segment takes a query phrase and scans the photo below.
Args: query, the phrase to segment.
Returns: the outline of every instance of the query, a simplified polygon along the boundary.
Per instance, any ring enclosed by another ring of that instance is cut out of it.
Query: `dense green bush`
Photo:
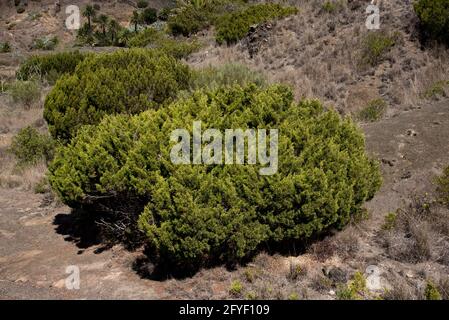
[[[154,8],[146,8],[142,13],[142,19],[145,24],[151,24],[157,21],[157,10]]]
[[[38,55],[32,56],[27,59],[20,65],[19,69],[16,73],[16,77],[21,80],[28,80],[36,78],[40,79],[44,79],[53,84],[61,75],[73,73],[77,65],[85,59],[88,55],[77,51],[72,52],[65,52],[43,55]]]
[[[447,41],[449,40],[449,0],[419,0],[414,3],[414,9],[417,15],[420,20],[421,24],[430,37]]]
[[[10,149],[10,151],[14,154],[18,161],[18,165],[22,166],[35,164],[43,160],[47,161],[51,160],[54,154],[54,149],[55,145],[50,136],[38,132],[35,128],[28,126],[28,127],[21,129],[17,135],[13,139]]]
[[[248,32],[251,25],[268,21],[273,19],[280,18],[297,13],[297,9],[294,7],[284,7],[278,4],[258,4],[249,7],[245,10],[232,13],[223,16],[219,21],[217,25],[217,32],[216,39],[219,44],[226,42],[228,44],[236,42],[245,36]]]
[[[251,69],[245,65],[237,63],[227,63],[217,67],[207,67],[194,72],[191,83],[191,87],[193,90],[203,88],[207,88],[211,89],[226,86],[231,86],[237,84],[242,86],[248,83],[253,83],[260,87],[262,87],[267,84],[267,78],[261,73]]]
[[[128,44],[129,47],[147,47],[161,50],[167,54],[172,56],[178,59],[184,58],[188,56],[199,49],[199,45],[196,41],[192,41],[176,40],[168,37],[164,32],[157,30],[153,28],[148,28],[141,31],[129,39]]]
[[[188,36],[204,29],[212,25],[216,24],[219,19],[226,13],[238,11],[245,7],[247,1],[241,0],[193,0],[191,1],[186,1],[181,5],[170,11],[170,15],[168,19],[168,27],[170,32],[174,35],[181,35]]]
[[[176,96],[177,92],[188,87],[190,76],[189,68],[174,58],[156,50],[131,49],[129,50],[120,50],[110,54],[102,54],[90,56],[80,63],[73,74],[62,76],[48,95],[45,102],[44,116],[52,136],[65,142],[69,140],[79,127],[85,124],[97,124],[104,115],[118,113],[138,113],[149,108],[154,108]]]
[[[33,103],[40,99],[41,95],[41,88],[36,81],[23,81],[17,80],[8,86],[8,91],[12,98],[13,102],[18,104],[22,104],[27,107],[31,107]]]
[[[381,182],[378,166],[365,155],[363,135],[349,119],[342,120],[334,111],[325,111],[318,101],[294,102],[291,89],[278,85],[262,89],[252,84],[244,87],[236,86],[208,91],[197,91],[187,98],[176,101],[166,108],[150,110],[134,116],[106,116],[98,126],[84,126],[68,146],[60,148],[50,168],[49,180],[52,186],[66,204],[109,212],[126,217],[127,221],[138,221],[139,228],[145,233],[149,244],[159,255],[161,261],[186,268],[200,265],[210,260],[235,261],[256,251],[261,244],[268,241],[304,240],[333,228],[343,227],[366,200],[373,196]],[[252,128],[279,129],[279,166],[276,174],[264,176],[259,174],[260,165],[177,165],[170,162],[171,131],[184,127],[191,133],[193,121],[202,121],[203,130],[215,128],[221,131],[231,128]]]

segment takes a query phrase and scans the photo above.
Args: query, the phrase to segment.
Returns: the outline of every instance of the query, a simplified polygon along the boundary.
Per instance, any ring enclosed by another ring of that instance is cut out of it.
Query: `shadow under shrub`
[[[334,111],[325,111],[318,101],[294,102],[292,90],[278,84],[262,89],[252,84],[243,87],[237,86],[194,92],[190,97],[176,101],[166,108],[150,110],[134,116],[107,116],[97,126],[83,126],[69,145],[59,148],[55,159],[49,168],[51,185],[65,203],[73,207],[86,206],[93,210],[108,211],[129,217],[129,223],[136,223],[146,239],[147,244],[160,260],[174,269],[178,267],[183,270],[193,269],[219,261],[230,263],[240,261],[258,250],[263,243],[305,240],[330,229],[344,226],[367,199],[371,198],[380,186],[381,180],[378,165],[366,157],[363,135],[349,119],[342,120]],[[279,165],[277,174],[265,176],[259,174],[260,164],[254,165],[176,165],[170,161],[170,151],[174,143],[170,141],[171,131],[184,127],[191,133],[193,121],[201,121],[203,132],[207,129],[254,128],[279,129]]]
[[[45,101],[44,117],[48,124],[50,132],[53,137],[67,143],[82,125],[91,124],[96,124],[107,114],[125,113],[132,114],[139,113],[147,109],[156,108],[175,97],[178,91],[189,87],[190,71],[188,67],[171,56],[156,50],[132,49],[130,50],[122,50],[109,54],[102,54],[90,56],[77,66],[74,74],[62,76],[48,95]]]

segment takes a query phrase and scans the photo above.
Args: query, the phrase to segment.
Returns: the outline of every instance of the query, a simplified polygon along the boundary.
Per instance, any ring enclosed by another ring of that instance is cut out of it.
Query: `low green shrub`
[[[232,282],[229,291],[229,293],[233,296],[239,296],[241,295],[243,290],[243,286],[241,282],[239,280],[235,280],[233,281]]]
[[[339,288],[336,293],[338,300],[361,300],[365,298],[368,293],[368,290],[366,286],[366,279],[362,272],[357,271],[354,275],[352,280],[346,285]]]
[[[43,55],[39,55],[31,56],[22,63],[16,73],[16,77],[21,80],[28,80],[35,79],[46,80],[52,84],[63,74],[70,74],[74,72],[77,65],[85,59],[89,55],[78,51],[73,51],[71,52],[65,52]]]
[[[0,53],[6,53],[11,52],[11,47],[9,43],[10,42],[3,42],[5,43],[0,43]]]
[[[216,39],[219,44],[225,43],[230,44],[236,42],[244,37],[249,31],[251,25],[266,22],[270,20],[281,18],[290,15],[295,14],[299,11],[294,7],[284,7],[278,4],[256,4],[258,5],[253,5],[244,10],[224,15],[219,21],[216,27],[217,29]]]
[[[378,120],[382,118],[382,117],[385,113],[387,108],[387,104],[384,100],[379,98],[380,99],[375,99],[370,101],[367,106],[366,106],[361,110],[357,113],[357,118],[362,121],[373,122]]]
[[[207,88],[212,89],[225,86],[232,86],[236,84],[243,86],[248,83],[253,83],[260,87],[265,86],[268,82],[266,78],[262,73],[252,70],[248,66],[238,63],[227,63],[217,67],[208,67],[199,70],[193,73],[191,84],[192,89],[195,90],[201,88]]]
[[[28,126],[28,127],[21,129],[17,135],[13,138],[11,146],[9,150],[14,154],[17,159],[19,166],[33,165],[41,161],[50,161],[54,154],[54,149],[55,145],[50,136],[38,132],[35,128]]]
[[[437,287],[433,282],[429,281],[428,281],[424,292],[424,296],[426,300],[442,300],[442,298],[440,293]]]
[[[385,217],[385,221],[382,227],[383,230],[391,230],[395,227],[397,219],[397,213],[395,212],[389,212]]]
[[[362,42],[362,49],[361,64],[364,65],[376,66],[378,64],[384,59],[386,55],[396,43],[396,37],[392,36],[379,32],[369,32],[365,37]]]
[[[55,49],[59,42],[58,38],[55,36],[53,37],[45,37],[36,39],[32,45],[31,49],[44,50],[49,50],[47,51],[53,50]]]
[[[153,28],[148,28],[141,31],[137,34],[131,37],[128,42],[128,46],[132,48],[135,47],[148,47],[154,49],[158,49],[169,55],[170,55],[178,59],[185,58],[191,54],[199,49],[200,45],[195,41],[176,40],[168,37],[165,33],[160,31]]]
[[[12,98],[13,102],[18,104],[22,104],[29,108],[35,102],[41,97],[41,88],[38,82],[34,81],[22,81],[18,80],[8,85],[8,91]]]
[[[446,95],[446,88],[449,87],[449,81],[441,80],[434,83],[429,87],[426,89],[422,95],[423,98],[427,99],[431,99],[435,100],[439,98],[440,97],[445,97]]]
[[[347,224],[365,201],[373,196],[381,184],[378,164],[368,159],[365,153],[363,136],[350,119],[343,120],[333,111],[326,111],[318,101],[294,102],[291,89],[279,84],[262,89],[252,84],[244,87],[237,86],[195,92],[187,98],[178,100],[166,107],[132,116],[107,116],[98,125],[81,127],[78,133],[67,146],[59,148],[55,159],[49,168],[51,185],[65,203],[73,207],[83,207],[92,211],[113,212],[132,229],[136,224],[145,236],[148,247],[157,253],[160,262],[187,270],[215,261],[235,262],[253,253],[266,241],[286,243],[295,240],[305,240],[334,228],[340,228]],[[169,138],[174,129],[185,128],[191,132],[193,121],[201,121],[204,129],[215,128],[223,132],[227,129],[248,128],[279,129],[278,172],[273,175],[260,175],[261,164],[227,165],[178,165],[171,162],[170,155],[173,143]]]
[[[48,124],[50,132],[54,138],[67,143],[80,127],[85,124],[97,124],[105,114],[125,113],[134,114],[150,108],[155,108],[175,97],[178,91],[187,89],[190,81],[190,71],[188,67],[174,58],[156,50],[132,49],[90,56],[80,63],[72,75],[64,75],[56,83],[53,89],[47,96],[45,102],[44,117]]]
[[[445,41],[449,41],[449,0],[418,0],[414,2],[414,9],[420,21],[422,27],[425,32],[429,38],[437,39]]]

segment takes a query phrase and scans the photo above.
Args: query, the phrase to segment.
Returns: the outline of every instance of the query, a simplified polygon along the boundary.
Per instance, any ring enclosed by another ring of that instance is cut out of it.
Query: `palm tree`
[[[102,29],[103,35],[104,36],[106,36],[106,28],[108,24],[109,20],[109,18],[105,15],[103,14],[99,16],[98,24],[99,23]]]
[[[138,11],[134,11],[133,14],[133,16],[131,18],[131,23],[134,24],[135,33],[137,33],[138,27],[139,23],[140,25],[141,20],[141,16]]]
[[[88,27],[90,31],[91,29],[91,19],[96,16],[96,11],[94,7],[91,5],[86,5],[86,6],[83,12],[83,16],[88,18]]]
[[[116,20],[112,19],[109,23],[109,31],[111,35],[111,41],[113,45],[114,43],[116,36],[120,29],[120,25],[119,24]]]

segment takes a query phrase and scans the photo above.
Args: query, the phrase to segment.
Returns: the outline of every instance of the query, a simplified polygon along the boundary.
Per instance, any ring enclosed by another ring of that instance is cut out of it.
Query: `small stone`
[[[417,136],[417,132],[412,129],[408,129],[407,131],[407,135],[410,136]]]

